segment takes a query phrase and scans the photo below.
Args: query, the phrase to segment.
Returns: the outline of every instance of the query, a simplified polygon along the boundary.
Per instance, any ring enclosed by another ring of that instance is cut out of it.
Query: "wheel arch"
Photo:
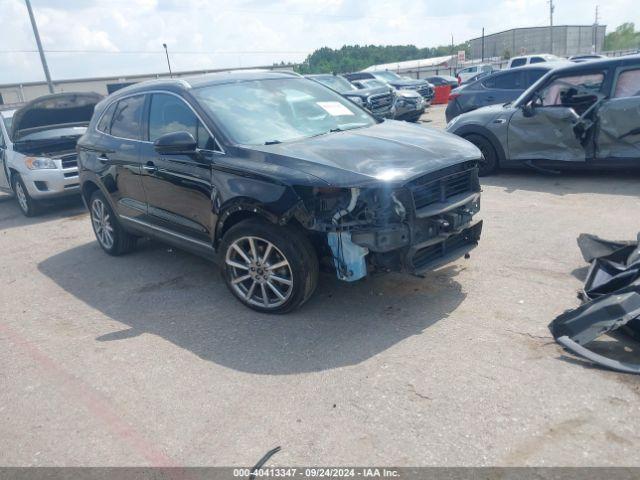
[[[95,191],[100,190],[100,188],[93,180],[88,180],[82,183],[81,190],[81,194],[86,206],[88,207],[91,197]]]
[[[484,137],[492,146],[497,155],[498,165],[504,164],[507,160],[505,151],[501,143],[495,134],[485,127],[478,125],[465,125],[453,132],[460,137],[465,138],[470,135],[473,134]]]
[[[305,212],[301,211],[301,204],[297,203],[282,214],[277,214],[264,207],[262,204],[249,198],[235,199],[219,210],[218,217],[215,228],[214,239],[214,247],[218,248],[221,241],[227,231],[233,226],[246,219],[257,218],[265,220],[274,225],[290,225],[304,231],[302,219]]]

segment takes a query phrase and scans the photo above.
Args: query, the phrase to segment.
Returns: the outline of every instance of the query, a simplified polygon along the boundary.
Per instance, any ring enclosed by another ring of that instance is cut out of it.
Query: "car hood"
[[[14,113],[10,135],[15,142],[26,134],[48,129],[52,127],[79,126],[88,126],[96,104],[101,100],[102,96],[96,93],[66,93],[54,94],[40,97],[28,103]]]
[[[388,83],[396,87],[401,87],[406,86],[417,87],[425,84],[425,82],[422,82],[414,80],[399,80],[395,81],[396,80],[389,82]]]
[[[396,96],[400,97],[409,98],[422,98],[422,95],[415,90],[400,90],[396,91]]]
[[[333,186],[346,187],[357,187],[378,183],[403,184],[412,179],[447,167],[471,160],[478,160],[481,156],[480,151],[471,143],[456,136],[437,130],[405,122],[389,120],[370,127],[334,133],[297,141],[251,148],[267,154],[266,162],[297,170],[321,179]]]

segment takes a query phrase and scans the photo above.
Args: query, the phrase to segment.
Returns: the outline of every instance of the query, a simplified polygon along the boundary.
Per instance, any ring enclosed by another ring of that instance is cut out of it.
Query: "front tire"
[[[31,197],[20,175],[16,173],[13,177],[13,191],[21,211],[26,217],[34,217],[38,212],[38,208],[39,206],[36,200]]]
[[[103,250],[110,255],[116,256],[124,254],[129,252],[135,248],[136,237],[130,234],[124,230],[118,221],[110,205],[101,191],[97,190],[92,194],[89,204],[89,210],[93,229],[98,243]]]
[[[222,274],[229,289],[238,300],[253,310],[265,313],[283,314],[298,308],[310,298],[317,285],[319,265],[316,253],[307,237],[298,230],[289,226],[277,226],[260,219],[249,219],[234,225],[224,236],[220,249]]]
[[[472,143],[481,150],[484,160],[480,160],[479,171],[479,176],[487,176],[497,171],[499,164],[497,154],[494,147],[488,139],[480,135],[475,134],[471,134],[464,137],[464,138]]]

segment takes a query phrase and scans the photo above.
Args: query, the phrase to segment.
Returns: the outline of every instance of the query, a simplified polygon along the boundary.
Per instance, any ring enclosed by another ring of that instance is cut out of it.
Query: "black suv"
[[[382,118],[394,118],[395,114],[394,104],[395,100],[392,88],[383,85],[375,88],[366,88],[360,89],[352,84],[345,78],[337,75],[327,74],[306,75],[305,77],[316,81],[332,89],[357,104],[362,106],[376,116]]]
[[[330,89],[294,74],[279,72],[237,72],[174,80],[151,81],[122,89],[98,104],[87,132],[78,143],[81,188],[100,247],[114,256],[132,250],[138,236],[154,237],[219,261],[228,288],[242,303],[258,311],[281,313],[297,308],[310,297],[316,286],[320,263],[332,269],[342,281],[357,281],[373,269],[402,271],[417,274],[463,255],[478,244],[482,223],[471,218],[479,211],[478,149],[466,140],[421,126],[391,120],[381,121]]]

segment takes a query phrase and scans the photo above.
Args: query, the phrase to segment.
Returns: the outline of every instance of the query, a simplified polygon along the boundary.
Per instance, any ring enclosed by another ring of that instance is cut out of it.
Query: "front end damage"
[[[300,192],[309,215],[304,226],[324,237],[328,255],[339,279],[346,281],[357,281],[372,271],[395,271],[418,275],[463,256],[478,245],[483,221],[474,219],[480,208],[480,189],[477,161],[468,161],[420,177],[404,184],[345,189],[337,188],[315,188]]]

